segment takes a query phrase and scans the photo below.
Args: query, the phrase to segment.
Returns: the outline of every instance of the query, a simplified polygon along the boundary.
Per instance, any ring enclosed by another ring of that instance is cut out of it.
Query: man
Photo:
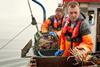
[[[58,7],[55,11],[55,15],[50,16],[42,25],[41,27],[41,31],[42,33],[51,32],[51,31],[54,32],[59,35],[59,33],[58,33],[61,29],[64,23],[64,13],[62,7]]]
[[[91,33],[88,25],[85,21],[84,23],[84,19],[80,14],[80,10],[79,5],[78,3],[73,1],[74,2],[69,2],[67,6],[67,12],[69,17],[68,17],[64,26],[61,31],[60,45],[60,49],[55,53],[55,56],[59,56],[60,55],[69,57],[69,56],[73,55],[77,58],[76,59],[81,61],[83,60],[87,60],[87,56],[89,52],[91,52],[93,48],[93,44],[92,39],[90,33]]]

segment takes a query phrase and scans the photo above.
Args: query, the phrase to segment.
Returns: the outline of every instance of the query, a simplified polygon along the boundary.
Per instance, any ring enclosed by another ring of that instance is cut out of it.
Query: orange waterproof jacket
[[[57,33],[59,37],[60,34],[60,31],[64,24],[64,18],[62,18],[60,22],[58,21],[54,15],[52,16],[45,21],[44,22],[41,27],[41,31],[44,32],[52,31]]]
[[[92,51],[93,47],[93,43],[92,38],[90,34],[90,30],[88,24],[86,23],[82,20],[80,21],[81,20],[76,21],[78,22],[72,31],[72,35],[70,38],[68,34],[70,33],[68,32],[67,32],[69,28],[70,19],[67,19],[66,22],[65,26],[62,28],[61,33],[62,33],[60,39],[60,50],[64,50],[64,52],[62,56],[70,56],[71,55],[69,50],[71,47],[72,45],[74,47],[79,46],[85,49],[86,52],[88,52]],[[72,41],[70,40],[73,39]]]

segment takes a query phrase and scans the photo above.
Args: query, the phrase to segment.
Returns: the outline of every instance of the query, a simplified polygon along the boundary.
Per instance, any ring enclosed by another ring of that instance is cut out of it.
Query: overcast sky
[[[0,0],[0,45],[5,44],[3,43],[7,43],[7,41],[8,41],[18,34],[21,30],[31,23],[31,16],[29,8],[27,1],[28,0]],[[61,0],[38,0],[39,2],[43,4],[46,10],[46,13],[47,17],[55,13],[55,9],[57,8],[59,2],[60,4]],[[31,1],[33,0],[29,0],[30,4],[32,9],[33,15],[36,19],[38,23],[42,23],[43,20],[41,19],[43,19],[42,10],[40,6],[33,2]],[[36,30],[35,26],[34,29],[32,25],[31,28],[30,26],[27,30],[20,34],[20,36],[16,38],[16,39],[20,40],[18,39],[23,40],[28,39],[28,37],[32,38],[33,36],[32,33],[33,35],[36,31],[33,32],[33,30]],[[30,36],[31,34],[32,36]]]
[[[28,3],[27,5],[27,0],[0,0],[0,18],[3,19],[12,19],[24,17],[28,17],[30,15],[29,10]],[[43,4],[47,11],[47,16],[51,16],[49,15],[54,14],[54,10],[56,9],[58,3],[62,1],[60,0],[37,0]],[[28,1],[30,1],[34,16],[38,15],[38,19],[39,18],[43,15],[40,14],[42,14],[42,10],[40,6],[34,3],[30,0]]]

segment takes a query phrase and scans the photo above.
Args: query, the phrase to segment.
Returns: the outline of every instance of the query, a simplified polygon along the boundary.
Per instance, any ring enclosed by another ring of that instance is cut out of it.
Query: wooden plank
[[[68,62],[67,61],[67,57],[55,56],[48,56],[46,57],[32,57],[31,59],[31,63],[30,61],[29,67],[93,67],[97,67],[97,64],[91,64],[90,62],[86,63],[82,63],[84,64],[80,66],[74,66],[76,65],[73,66],[71,61],[70,63]],[[98,63],[100,62],[99,60]],[[32,61],[32,59],[33,59],[33,60]],[[35,59],[35,60],[34,61],[34,59]],[[32,64],[33,64],[33,65],[32,66]]]
[[[29,51],[32,46],[32,40],[30,40],[21,51],[21,57],[26,57],[26,55]]]
[[[98,11],[97,14],[97,35],[96,33],[97,37],[97,42],[100,42],[100,8],[98,8],[97,11]]]

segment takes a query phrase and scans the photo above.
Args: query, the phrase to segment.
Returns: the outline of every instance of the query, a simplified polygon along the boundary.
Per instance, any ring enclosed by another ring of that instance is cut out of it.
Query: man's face
[[[56,11],[56,15],[57,19],[61,19],[63,17],[63,13],[59,11]]]
[[[80,10],[78,6],[77,6],[73,8],[72,9],[69,5],[68,9],[68,13],[69,17],[71,20],[73,22],[77,20],[80,14]]]

